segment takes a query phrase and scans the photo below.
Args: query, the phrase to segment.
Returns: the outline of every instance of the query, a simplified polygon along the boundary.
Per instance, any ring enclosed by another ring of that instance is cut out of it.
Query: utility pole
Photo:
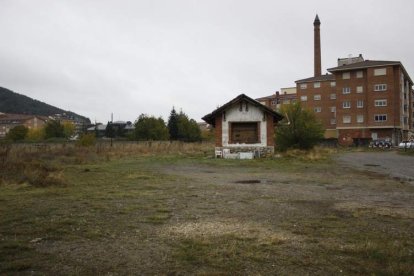
[[[112,128],[111,134],[110,145],[112,148],[113,144],[113,134],[114,136],[113,131],[113,113],[111,113],[111,130]]]

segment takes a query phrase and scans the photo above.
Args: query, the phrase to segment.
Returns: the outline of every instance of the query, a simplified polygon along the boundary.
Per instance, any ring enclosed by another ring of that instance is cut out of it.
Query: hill
[[[87,124],[91,123],[90,122],[89,118],[79,115],[73,112],[64,110],[48,104],[17,93],[5,88],[0,87],[0,112],[7,113],[23,114],[34,115],[40,115],[47,116],[64,113],[70,117],[73,117],[75,120],[82,121]]]

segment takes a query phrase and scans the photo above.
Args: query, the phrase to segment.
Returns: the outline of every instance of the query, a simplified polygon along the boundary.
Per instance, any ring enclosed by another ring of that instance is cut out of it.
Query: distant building
[[[133,132],[134,132],[135,128],[134,124],[131,123],[133,122],[127,121],[117,121],[113,122],[108,122],[108,124],[112,126],[114,135],[114,137],[124,137]],[[106,135],[106,130],[108,125],[106,124],[97,123],[97,124],[89,126],[86,131],[89,133],[94,133],[98,137],[105,137]]]
[[[287,88],[281,88],[281,92],[277,91],[272,95],[260,98],[258,98],[255,100],[266,106],[276,111],[279,111],[282,106],[286,104],[290,104],[291,103],[296,102],[297,98],[296,91],[296,87],[291,87]]]
[[[49,120],[50,120],[48,117],[36,115],[14,114],[4,113],[0,113],[0,138],[4,138],[11,129],[17,126],[21,125],[25,126],[29,129],[34,129],[43,127],[47,122]]]
[[[94,125],[88,127],[86,131],[88,133],[93,133],[97,136],[95,137],[104,137],[105,135],[107,125],[104,125],[100,123],[98,123]]]
[[[87,127],[87,126],[84,120],[80,119],[79,118],[69,114],[65,113],[59,113],[61,114],[56,114],[49,116],[49,118],[59,121],[62,123],[70,123],[74,125],[75,127],[75,133],[79,134],[85,131]]]
[[[401,62],[395,61],[364,60],[363,56],[343,58],[338,58],[338,66],[328,69],[331,74],[321,75],[320,21],[317,15],[314,22],[314,76],[296,81],[297,89],[297,96],[304,106],[314,111],[317,116],[322,122],[326,129],[325,138],[338,138],[339,143],[345,145],[366,143],[372,139],[390,139],[395,146],[399,141],[407,139],[414,127],[413,112],[414,97],[412,88],[413,82]]]

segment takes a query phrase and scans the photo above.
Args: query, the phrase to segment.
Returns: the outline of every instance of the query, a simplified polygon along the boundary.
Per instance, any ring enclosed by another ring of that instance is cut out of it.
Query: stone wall
[[[241,152],[254,152],[254,154],[255,158],[259,157],[262,158],[266,158],[273,157],[274,155],[274,148],[273,146],[265,147],[257,147],[251,146],[253,147],[246,146],[242,146],[238,147],[236,146],[234,147],[216,147],[215,150],[218,151],[222,151],[225,149],[229,149],[231,154],[235,154]]]

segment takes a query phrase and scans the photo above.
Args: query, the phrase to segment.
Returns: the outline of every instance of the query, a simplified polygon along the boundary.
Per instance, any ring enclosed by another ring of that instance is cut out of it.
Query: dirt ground
[[[402,155],[397,151],[380,151],[376,152],[352,152],[344,154],[339,155],[338,160],[343,164],[350,167],[356,168],[360,170],[367,171],[371,171],[397,178],[409,181],[414,184],[414,167],[413,156]]]
[[[377,173],[353,168],[331,160],[312,162],[281,158],[273,160],[217,160],[205,158],[167,158],[139,157],[91,165],[68,166],[64,171],[68,184],[65,188],[33,189],[29,187],[0,186],[0,242],[1,248],[0,273],[49,274],[147,274],[176,275],[199,274],[315,275],[350,274],[414,274],[414,187],[401,179],[397,180]]]

